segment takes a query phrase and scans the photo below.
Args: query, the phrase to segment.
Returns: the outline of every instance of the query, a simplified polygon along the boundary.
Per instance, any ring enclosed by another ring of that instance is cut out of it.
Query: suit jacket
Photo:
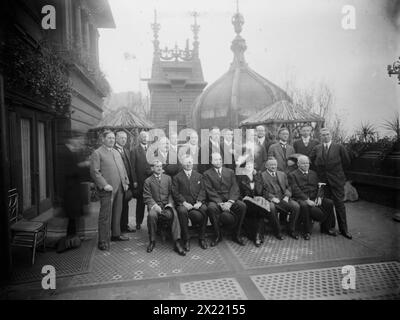
[[[252,189],[250,184],[251,182],[250,178],[246,175],[238,175],[237,178],[238,183],[240,191],[240,194],[242,199],[247,196],[249,197],[262,196],[263,194],[263,186],[262,182],[261,173],[257,173],[257,174],[253,176],[254,188],[255,189]]]
[[[310,157],[312,151],[315,146],[319,144],[319,141],[314,139],[311,139],[311,137],[308,144],[306,147],[302,139],[301,138],[295,141],[294,140],[293,146],[296,154],[297,153],[302,154],[307,156]]]
[[[312,170],[309,170],[307,175],[303,174],[301,170],[297,169],[289,174],[288,177],[292,192],[293,196],[296,200],[306,200],[308,199],[315,200],[317,197],[322,196],[322,188],[320,191],[318,188],[318,184],[319,180],[316,172]]]
[[[239,189],[234,172],[234,171],[228,168],[222,167],[222,171],[221,178],[219,178],[218,174],[214,168],[208,169],[204,174],[204,183],[207,196],[208,200],[217,203],[226,202],[229,200],[237,201],[240,197],[240,193]]]
[[[287,164],[287,160],[289,156],[295,153],[294,147],[288,144],[286,146],[286,151],[284,151],[279,142],[276,143],[271,145],[268,152],[268,156],[272,156],[276,158],[277,160],[278,166],[278,170],[281,171],[286,172],[288,168]]]
[[[328,153],[324,156],[323,148],[323,144],[317,145],[313,150],[310,157],[313,162],[317,172],[320,181],[327,183],[332,187],[343,188],[346,180],[344,169],[350,166],[350,159],[347,151],[342,145],[331,143]]]
[[[199,164],[201,163],[199,166],[199,172],[203,174],[209,169],[213,168],[213,166],[211,163],[211,156],[214,151],[220,153],[223,160],[224,152],[223,147],[223,143],[221,140],[219,144],[219,149],[217,146],[217,150],[214,150],[215,146],[211,143],[210,139],[209,139],[204,142],[202,142],[200,152],[200,158]],[[207,163],[202,163],[203,158],[204,157],[206,157],[206,159],[204,159]],[[207,161],[206,153],[208,149],[208,163]]]
[[[132,171],[132,167],[130,157],[130,152],[127,148],[123,147],[122,148],[122,152],[120,152],[116,145],[114,147],[120,154],[126,169],[128,177],[130,182],[133,182]]]
[[[274,193],[274,189],[273,184],[274,183],[273,178],[267,171],[265,171],[261,173],[263,188],[263,195],[265,199],[270,200],[273,198],[279,196]],[[282,192],[283,196],[282,198],[285,196],[291,197],[292,193],[289,185],[287,176],[284,172],[280,171],[277,171],[276,174],[279,186],[281,187]]]
[[[96,185],[99,189],[103,189],[107,184],[111,185],[113,188],[113,192],[116,192],[118,188],[121,184],[126,188],[129,184],[129,179],[123,162],[120,153],[113,148],[112,147],[110,152],[105,146],[101,146],[92,153],[90,161],[90,174]]]
[[[276,141],[274,140],[269,139],[266,137],[265,136],[264,142],[260,145],[258,141],[258,137],[256,137],[255,140],[256,145],[259,145],[257,146],[263,147],[263,150],[264,148],[266,154],[268,155],[268,152],[271,145],[276,143]]]
[[[178,158],[178,154],[175,150],[171,148],[168,153],[164,156],[164,155],[160,153],[161,160],[163,164],[163,169],[165,174],[169,175],[171,178],[181,171],[182,167],[180,163]]]
[[[143,188],[143,197],[144,201],[148,208],[149,212],[153,206],[157,204],[163,209],[168,204],[173,204],[172,191],[172,181],[171,177],[165,174],[161,174],[161,179],[160,181],[156,178],[154,174],[145,180]]]
[[[145,179],[152,175],[152,171],[150,165],[147,160],[146,156],[146,152],[140,144],[139,144],[133,148],[130,155],[131,160],[131,164],[132,180],[138,184],[138,192],[140,196],[143,191],[143,186]]]
[[[265,142],[268,140],[266,138],[261,146],[258,142],[256,142],[254,160],[254,168],[258,171],[264,171],[265,169],[265,164],[268,158],[268,153],[266,147],[267,144],[269,147],[269,143]]]
[[[173,183],[172,187],[173,195],[174,200],[177,205],[181,205],[185,201],[193,205],[197,202],[201,202],[204,203],[206,198],[205,190],[203,180],[203,176],[199,173],[193,170],[189,180],[185,172],[183,170],[173,177]]]

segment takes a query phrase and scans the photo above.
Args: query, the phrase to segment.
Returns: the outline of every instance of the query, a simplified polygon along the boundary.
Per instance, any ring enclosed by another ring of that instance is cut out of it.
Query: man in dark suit
[[[136,228],[137,230],[141,229],[141,225],[143,221],[144,217],[144,213],[145,205],[143,198],[143,188],[144,182],[148,177],[152,175],[151,167],[147,159],[146,155],[149,145],[149,134],[145,131],[141,131],[138,138],[139,143],[136,147],[131,150],[131,160],[133,184],[137,201],[136,208]]]
[[[288,234],[293,238],[297,240],[299,237],[295,229],[300,210],[299,204],[291,198],[292,194],[288,182],[287,175],[283,172],[277,170],[277,161],[274,157],[269,157],[266,164],[267,170],[262,173],[263,193],[264,198],[272,202],[274,205],[271,209],[275,208],[279,213],[289,214]]]
[[[209,138],[205,141],[201,141],[200,157],[201,161],[201,165],[199,167],[200,173],[203,173],[209,169],[213,167],[211,163],[212,161],[210,156],[214,153],[219,153],[223,156],[223,147],[221,141],[221,133],[218,127],[215,126],[211,128]],[[208,149],[208,154],[206,153]]]
[[[341,145],[333,143],[330,131],[326,128],[322,128],[320,133],[321,135],[321,143],[314,148],[311,154],[311,160],[314,164],[320,181],[327,183],[326,189],[327,193],[326,196],[333,200],[335,207],[337,220],[340,233],[345,237],[352,240],[352,236],[348,231],[346,215],[346,210],[344,202],[344,187],[346,180],[344,169],[350,166],[350,158],[345,148]]]
[[[102,146],[95,150],[92,154],[90,160],[90,174],[97,187],[100,199],[100,207],[99,218],[98,235],[99,241],[98,245],[100,250],[105,250],[109,249],[110,231],[111,229],[111,241],[125,241],[130,239],[128,237],[121,235],[120,222],[122,206],[123,194],[129,187],[129,180],[120,154],[113,148],[115,143],[115,136],[113,132],[109,130],[105,130],[102,134],[103,142]]]
[[[240,245],[244,245],[244,240],[242,239],[240,234],[243,221],[246,211],[246,206],[243,202],[239,200],[240,194],[234,171],[228,168],[222,167],[222,158],[220,153],[212,153],[212,162],[213,168],[207,170],[204,174],[204,181],[207,197],[209,201],[207,212],[216,234],[216,238],[211,242],[211,246],[215,246],[223,239],[220,231],[219,224],[232,227],[233,231],[233,240]]]
[[[162,162],[156,159],[153,164],[153,174],[145,180],[143,188],[143,197],[148,209],[147,223],[149,236],[149,244],[147,248],[147,252],[152,252],[155,246],[155,242],[158,220],[161,219],[163,223],[171,224],[171,231],[174,242],[174,250],[180,255],[185,256],[186,254],[180,243],[181,230],[176,210],[174,208],[172,193],[172,178],[163,173]]]
[[[311,126],[306,124],[307,125],[302,126],[300,133],[301,133],[301,138],[295,141],[294,140],[293,146],[296,154],[297,153],[302,154],[310,158],[311,152],[315,146],[319,144],[319,141],[311,138],[312,127]]]
[[[288,160],[291,155],[295,153],[294,147],[288,143],[289,137],[289,130],[286,128],[281,128],[278,133],[279,138],[279,142],[271,145],[268,152],[268,156],[272,156],[277,160],[278,170],[287,173],[288,169]]]
[[[129,152],[125,147],[127,140],[127,133],[121,129],[116,131],[116,142],[114,147],[120,154],[124,164],[130,183],[132,184],[126,192],[124,192],[123,199],[123,203],[121,217],[121,232],[134,232],[137,231],[129,226],[129,202],[132,197],[132,191],[133,187],[132,180],[133,182],[131,164]]]
[[[319,180],[316,172],[310,170],[310,162],[307,156],[302,155],[298,159],[298,169],[290,173],[288,177],[292,190],[293,198],[299,203],[301,216],[304,223],[304,227],[305,231],[304,236],[305,240],[309,240],[312,232],[312,220],[319,221],[321,224],[321,232],[333,236],[338,235],[334,229],[335,224],[334,207],[333,201],[327,198],[323,197],[323,191],[319,184]]]
[[[163,169],[165,174],[169,175],[171,178],[177,174],[182,168],[182,167],[178,160],[178,152],[171,145],[167,137],[161,137],[157,143],[157,148],[155,154],[158,158],[163,164]]]
[[[221,146],[221,150],[223,158],[223,165],[227,168],[232,169],[230,170],[235,170],[236,166],[235,161],[236,161],[235,152],[235,146],[233,141],[234,135],[233,131],[231,128],[227,128],[222,131],[223,140]]]
[[[173,196],[179,219],[181,228],[181,236],[184,248],[186,251],[190,251],[190,240],[188,226],[188,218],[190,219],[193,226],[199,226],[199,244],[202,249],[207,249],[207,243],[205,240],[205,232],[208,219],[207,212],[207,207],[205,203],[206,198],[204,186],[201,174],[193,170],[193,159],[191,155],[184,155],[181,160],[182,162],[183,170],[173,177]]]

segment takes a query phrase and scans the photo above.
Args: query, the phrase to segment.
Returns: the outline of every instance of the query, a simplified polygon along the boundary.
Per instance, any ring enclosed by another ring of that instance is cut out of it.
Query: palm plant
[[[385,120],[382,126],[382,127],[391,132],[395,134],[395,141],[399,141],[400,139],[400,120],[399,111],[396,111],[391,119],[389,119]]]
[[[361,142],[367,143],[371,143],[376,141],[377,139],[377,131],[374,125],[368,122],[364,123],[362,122],[359,128],[356,133],[359,138]]]

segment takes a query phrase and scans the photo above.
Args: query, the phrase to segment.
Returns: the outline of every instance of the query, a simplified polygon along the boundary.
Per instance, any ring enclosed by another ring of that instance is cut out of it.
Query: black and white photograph
[[[145,315],[150,318],[188,318],[212,315],[245,317],[256,312],[249,300],[400,300],[400,0],[2,0],[0,10],[0,300],[147,300]]]

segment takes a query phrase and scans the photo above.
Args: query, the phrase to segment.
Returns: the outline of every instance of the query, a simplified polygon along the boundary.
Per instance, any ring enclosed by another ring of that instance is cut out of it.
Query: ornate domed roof
[[[232,43],[231,48],[234,54],[234,59],[228,71],[206,89],[195,101],[192,106],[192,124],[196,129],[203,128],[208,128],[215,125],[221,128],[230,127],[238,127],[240,122],[258,112],[268,106],[282,100],[292,101],[286,92],[250,68],[245,61],[244,56],[244,52],[247,48],[245,41],[240,35],[244,21],[243,16],[238,12],[232,17],[232,24],[234,25],[236,36]]]

